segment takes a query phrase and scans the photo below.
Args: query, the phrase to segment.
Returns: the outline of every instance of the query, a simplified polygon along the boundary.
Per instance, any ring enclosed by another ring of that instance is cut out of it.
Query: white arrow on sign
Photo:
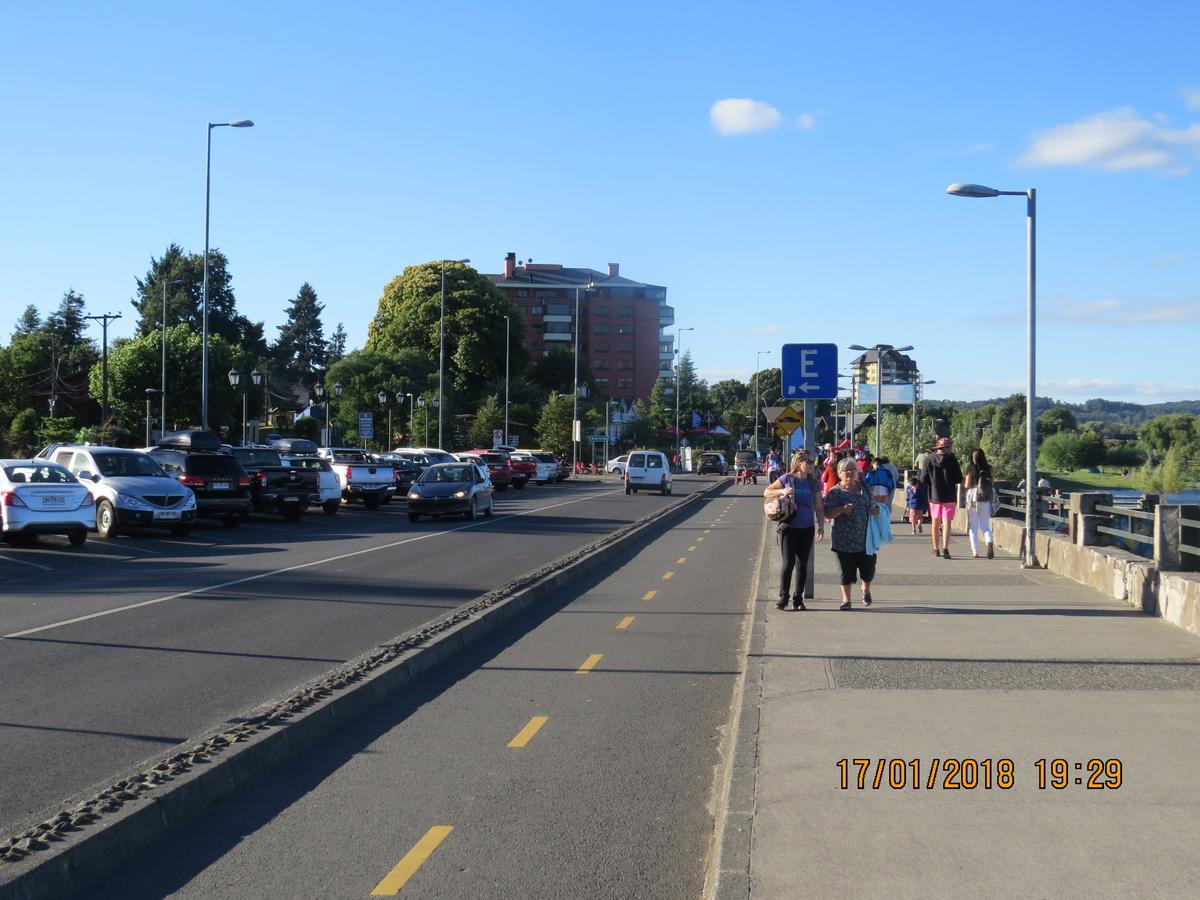
[[[820,385],[816,385],[807,383],[803,383],[795,386],[789,386],[789,392],[793,394],[797,392],[802,392],[806,393],[810,391],[819,390]]]

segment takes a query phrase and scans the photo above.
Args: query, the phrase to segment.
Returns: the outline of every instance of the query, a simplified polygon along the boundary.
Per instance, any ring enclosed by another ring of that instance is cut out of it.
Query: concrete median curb
[[[145,844],[161,839],[241,787],[266,774],[458,652],[618,554],[649,531],[686,516],[701,501],[722,491],[730,482],[722,479],[678,500],[558,560],[377,647],[308,682],[291,695],[229,720],[232,724],[190,741],[159,759],[152,760],[42,822],[0,843],[0,900],[38,900],[76,892],[141,851]]]

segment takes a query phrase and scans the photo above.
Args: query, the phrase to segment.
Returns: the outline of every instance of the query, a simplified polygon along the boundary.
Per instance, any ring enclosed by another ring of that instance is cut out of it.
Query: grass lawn
[[[1072,492],[1118,488],[1139,489],[1138,480],[1135,476],[1123,476],[1119,473],[1105,472],[1098,474],[1089,473],[1086,469],[1080,469],[1065,473],[1046,472],[1045,476],[1053,487],[1063,492]]]

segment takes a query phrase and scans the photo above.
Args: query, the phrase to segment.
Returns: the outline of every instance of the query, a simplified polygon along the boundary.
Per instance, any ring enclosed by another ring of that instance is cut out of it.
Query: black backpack
[[[991,502],[993,499],[993,486],[989,470],[983,469],[977,473],[978,482],[976,486],[976,499],[980,502]]]

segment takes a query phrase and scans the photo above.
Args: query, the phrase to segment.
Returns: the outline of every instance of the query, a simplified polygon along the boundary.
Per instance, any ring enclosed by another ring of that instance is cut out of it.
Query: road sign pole
[[[807,399],[804,402],[804,438],[803,442],[804,450],[808,452],[810,458],[815,460],[815,401]],[[814,599],[815,595],[814,575],[815,563],[815,542],[810,544],[803,595],[807,599]]]

